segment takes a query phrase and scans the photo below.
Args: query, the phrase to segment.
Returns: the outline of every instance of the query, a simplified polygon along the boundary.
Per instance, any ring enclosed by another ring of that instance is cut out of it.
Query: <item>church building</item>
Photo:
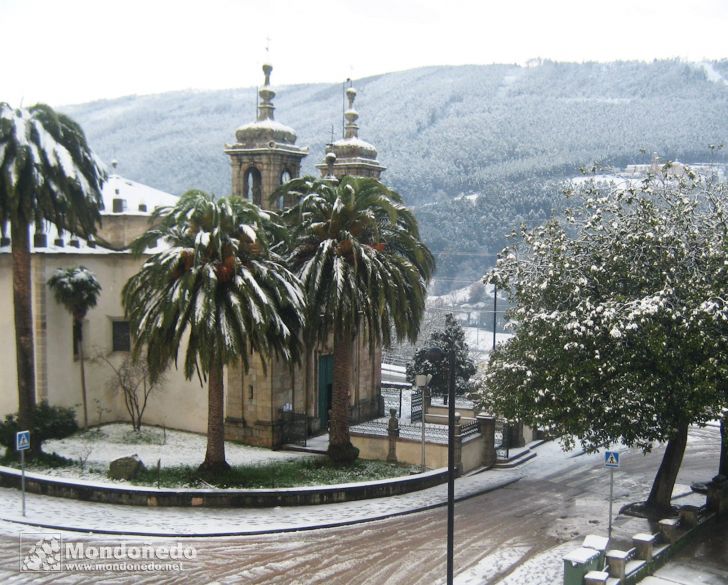
[[[127,246],[147,229],[154,208],[176,204],[175,196],[126,179],[116,173],[116,165],[103,189],[102,226],[95,239],[86,241],[44,222],[36,226],[31,250],[36,384],[36,399],[75,409],[81,422],[80,369],[72,338],[72,316],[56,302],[46,283],[56,269],[83,265],[95,274],[102,287],[97,306],[88,311],[83,328],[89,419],[90,425],[128,420],[122,393],[118,389],[112,367],[119,368],[130,356],[131,341],[121,302],[121,289],[149,255],[162,251],[165,244],[160,241],[140,259],[129,252]],[[259,357],[253,355],[246,373],[241,364],[228,368],[226,378],[226,438],[273,449],[290,442],[299,442],[327,431],[333,374],[332,347],[325,345],[306,348],[301,365],[269,361],[265,370]],[[281,183],[301,175],[301,162],[309,151],[296,145],[296,131],[274,119],[274,92],[270,85],[271,65],[264,65],[265,83],[259,91],[257,119],[236,129],[235,142],[223,148],[231,163],[231,194],[244,197],[265,209],[284,208],[291,201],[270,201],[270,196]],[[186,380],[180,370],[170,367],[160,387],[150,396],[143,423],[206,433],[207,393],[197,379]],[[4,348],[4,376],[0,377],[0,416],[17,412],[17,387],[12,290],[12,262],[7,226],[0,224],[0,306],[7,308],[0,316],[0,343]],[[323,176],[340,177],[348,174],[378,178],[384,169],[377,161],[375,147],[358,138],[357,113],[354,109],[355,90],[349,88],[344,138],[328,145],[324,161],[318,166]],[[350,407],[352,423],[380,416],[381,348],[371,349],[362,342],[355,343]]]

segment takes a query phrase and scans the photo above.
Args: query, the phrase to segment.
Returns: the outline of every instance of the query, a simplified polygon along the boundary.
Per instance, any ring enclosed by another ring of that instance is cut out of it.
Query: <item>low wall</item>
[[[359,455],[362,459],[379,460],[386,460],[389,447],[389,438],[385,436],[373,435],[357,435],[351,434],[351,443],[360,450]],[[422,451],[421,441],[403,438],[398,438],[396,445],[396,456],[398,462],[414,465],[421,465]],[[435,469],[448,466],[448,449],[446,444],[426,443],[426,464],[428,468]]]
[[[494,426],[490,424],[485,430],[481,424],[481,433],[471,434],[464,438],[456,435],[456,465],[461,473],[466,473],[482,467],[489,467],[495,463],[495,454],[492,437]],[[364,459],[388,460],[391,437],[378,434],[357,433],[351,432],[351,443],[360,450],[360,457]],[[395,453],[397,462],[420,466],[422,458],[422,441],[396,436]],[[448,447],[446,443],[425,442],[425,462],[427,467],[431,469],[448,466]]]
[[[405,494],[441,484],[447,480],[447,469],[436,469],[432,471],[409,476],[376,481],[324,486],[314,486],[291,488],[238,490],[232,489],[177,489],[111,485],[86,481],[61,479],[32,473],[25,473],[26,492],[96,502],[144,506],[213,507],[263,507],[313,505],[335,503]],[[20,489],[21,472],[17,469],[0,466],[0,486]]]

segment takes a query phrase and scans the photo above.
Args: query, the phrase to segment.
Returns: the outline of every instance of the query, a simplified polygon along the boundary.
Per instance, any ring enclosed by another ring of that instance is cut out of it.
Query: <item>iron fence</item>
[[[302,446],[306,446],[307,432],[307,418],[305,413],[298,413],[291,411],[281,410],[282,426],[282,440],[283,444],[290,444]]]
[[[396,414],[397,418],[401,418],[402,414],[401,410],[402,404],[402,389],[395,386],[386,386],[384,383],[381,388],[381,394],[384,405],[384,409],[383,416],[388,416],[391,408],[396,409]]]

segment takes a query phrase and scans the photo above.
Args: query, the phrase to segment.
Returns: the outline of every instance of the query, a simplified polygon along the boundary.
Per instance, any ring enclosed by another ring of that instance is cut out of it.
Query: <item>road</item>
[[[250,537],[183,539],[184,544],[195,547],[197,558],[183,561],[183,571],[137,573],[99,572],[78,574],[58,573],[18,573],[18,526],[0,523],[0,580],[4,583],[131,583],[140,584],[177,583],[228,583],[306,585],[320,583],[374,585],[390,584],[431,585],[444,582],[446,519],[445,507],[384,520],[340,528]],[[607,534],[609,482],[599,455],[563,454],[553,442],[537,448],[539,456],[523,466],[524,477],[516,484],[457,503],[455,521],[455,559],[456,582],[462,585],[493,583],[535,585],[561,583],[562,555],[576,547],[586,534]],[[624,504],[645,498],[664,450],[657,448],[649,455],[622,448],[622,466],[615,474],[615,513]],[[712,478],[717,467],[719,435],[716,427],[692,430],[678,484]],[[615,538],[625,538],[643,528],[640,520],[619,516],[614,521]],[[68,532],[66,540],[101,545],[119,545],[120,537],[79,536]],[[145,543],[171,545],[178,541],[167,539],[142,539],[129,537],[123,541],[129,546]]]

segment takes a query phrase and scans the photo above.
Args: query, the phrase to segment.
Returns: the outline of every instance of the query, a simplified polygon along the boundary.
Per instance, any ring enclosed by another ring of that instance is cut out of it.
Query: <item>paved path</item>
[[[0,488],[0,519],[11,522],[56,529],[104,534],[122,534],[142,536],[211,536],[250,535],[342,526],[391,517],[441,506],[447,502],[447,484],[398,496],[324,505],[242,509],[230,508],[149,507],[103,504],[31,494],[26,494],[26,517],[21,515],[21,494],[17,489]],[[516,470],[492,470],[475,475],[457,479],[455,497],[460,500],[491,491],[521,479],[522,471]]]

